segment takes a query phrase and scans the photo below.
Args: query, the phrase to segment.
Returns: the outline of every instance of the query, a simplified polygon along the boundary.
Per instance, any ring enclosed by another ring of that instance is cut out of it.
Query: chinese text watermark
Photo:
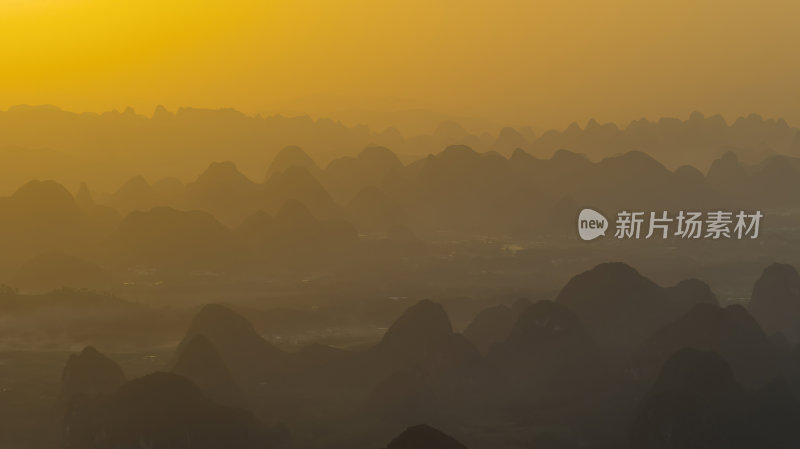
[[[696,211],[680,211],[673,213],[666,211],[651,212],[623,210],[617,213],[614,225],[614,237],[618,239],[666,239],[672,237],[684,239],[755,239],[759,237],[761,219],[765,216],[759,211],[754,212],[717,210],[704,212]],[[610,225],[608,220],[600,213],[592,209],[583,209],[578,216],[578,230],[581,240],[591,240],[606,235],[606,230]]]

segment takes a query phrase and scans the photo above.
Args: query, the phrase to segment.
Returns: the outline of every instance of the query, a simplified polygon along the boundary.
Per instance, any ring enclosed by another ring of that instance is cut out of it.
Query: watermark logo
[[[655,238],[666,239],[672,237],[684,239],[755,239],[759,237],[761,220],[764,216],[761,211],[750,212],[742,211],[738,212],[719,210],[705,212],[693,211],[680,211],[671,215],[668,211],[650,212],[624,210],[617,213],[614,225],[614,237],[618,239],[648,239]],[[603,215],[592,209],[582,209],[578,218],[578,233],[582,240],[589,241],[605,235],[610,223]]]
[[[595,210],[586,208],[581,211],[578,218],[578,230],[580,238],[586,241],[593,240],[601,236],[605,236],[606,231],[609,227],[609,223],[605,216]]]

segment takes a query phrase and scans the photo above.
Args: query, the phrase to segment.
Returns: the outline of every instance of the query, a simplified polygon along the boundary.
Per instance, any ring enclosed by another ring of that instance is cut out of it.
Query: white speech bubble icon
[[[592,209],[587,208],[580,211],[578,218],[578,232],[581,239],[585,241],[593,240],[601,236],[604,236],[609,224],[607,219],[600,213]]]

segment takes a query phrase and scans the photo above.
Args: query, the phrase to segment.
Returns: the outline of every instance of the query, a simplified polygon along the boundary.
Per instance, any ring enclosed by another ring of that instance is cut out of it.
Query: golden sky
[[[574,120],[628,121],[638,117],[685,116],[694,109],[734,117],[754,112],[800,124],[800,4],[797,0],[725,1],[691,0],[341,0],[227,0],[0,0],[0,110],[15,104],[53,104],[75,111],[99,111],[130,106],[149,115],[155,106],[233,107],[249,113],[304,109],[316,114],[349,108],[395,109],[425,108],[448,113],[486,117],[515,124],[562,126]]]

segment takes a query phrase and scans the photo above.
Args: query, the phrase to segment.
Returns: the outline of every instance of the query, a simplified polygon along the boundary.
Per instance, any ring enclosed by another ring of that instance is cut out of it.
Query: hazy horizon
[[[800,128],[800,123],[795,123],[781,116],[771,116],[754,111],[728,116],[710,111],[692,110],[680,115],[664,115],[640,116],[624,121],[603,121],[594,116],[581,120],[572,120],[558,126],[540,126],[536,123],[519,123],[495,121],[486,117],[450,114],[441,111],[418,108],[387,110],[351,109],[331,110],[326,113],[315,113],[299,109],[250,112],[232,107],[199,107],[190,105],[166,106],[162,103],[157,103],[150,109],[138,109],[128,105],[106,109],[79,110],[52,103],[41,103],[37,104],[19,103],[0,108],[0,113],[12,111],[17,108],[31,108],[36,109],[51,108],[68,113],[82,115],[99,115],[131,111],[137,115],[152,119],[158,109],[163,108],[172,115],[182,110],[235,111],[249,118],[269,118],[276,117],[297,118],[308,117],[314,120],[333,120],[347,127],[368,126],[372,132],[380,133],[390,128],[396,129],[406,138],[434,133],[439,125],[449,122],[455,122],[473,135],[487,134],[496,135],[503,128],[529,128],[535,132],[536,138],[549,131],[563,132],[575,124],[582,130],[591,122],[603,125],[612,124],[623,130],[632,123],[642,120],[655,123],[663,119],[676,119],[684,122],[690,120],[693,114],[699,114],[704,118],[721,116],[727,125],[733,124],[736,120],[756,115],[765,120],[784,121],[790,128]]]
[[[800,37],[795,21],[800,14],[800,4],[788,0],[723,2],[649,2],[613,1],[527,2],[507,0],[497,3],[435,1],[417,5],[412,2],[263,2],[250,0],[222,7],[217,2],[115,2],[107,0],[17,0],[0,4],[0,52],[6,64],[0,76],[0,109],[16,104],[56,104],[68,110],[154,109],[160,103],[172,111],[181,105],[202,108],[232,107],[249,114],[300,110],[318,117],[349,110],[382,111],[425,109],[456,116],[478,117],[514,126],[528,124],[543,128],[562,128],[574,121],[626,122],[643,117],[686,116],[696,109],[728,118],[756,112],[798,124],[800,114],[794,106],[800,98],[799,67],[791,47]]]

